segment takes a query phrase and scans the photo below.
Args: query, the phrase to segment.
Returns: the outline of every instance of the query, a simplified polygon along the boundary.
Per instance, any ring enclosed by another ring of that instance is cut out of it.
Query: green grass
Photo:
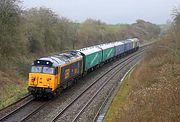
[[[4,86],[3,90],[4,89],[3,91],[1,91],[0,99],[1,97],[0,102],[0,109],[1,109],[15,102],[23,97],[28,93],[27,88],[27,83],[23,82],[25,83],[19,84],[15,85],[17,84],[8,85]]]
[[[130,78],[132,71],[133,73],[134,67],[127,75],[123,81],[123,82],[114,98],[106,114],[105,120],[104,120],[105,122],[114,121],[114,119],[118,117],[120,113],[119,114],[119,109],[123,109],[122,110],[126,109],[125,103],[126,99],[132,88],[132,84],[134,84],[128,80]]]

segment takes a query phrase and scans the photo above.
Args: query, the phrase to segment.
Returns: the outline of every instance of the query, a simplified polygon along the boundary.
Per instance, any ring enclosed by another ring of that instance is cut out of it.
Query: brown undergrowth
[[[180,42],[178,40],[176,44],[173,44],[176,42],[171,41],[168,36],[155,43],[152,47],[147,53],[144,59],[136,68],[131,75],[127,77],[117,94],[112,103],[106,117],[105,121],[109,122],[110,121],[134,122],[149,121],[159,122],[160,121],[166,122],[174,121],[172,122],[180,121],[180,50],[178,46]],[[125,97],[119,97],[123,95]],[[177,46],[177,49],[174,47]]]

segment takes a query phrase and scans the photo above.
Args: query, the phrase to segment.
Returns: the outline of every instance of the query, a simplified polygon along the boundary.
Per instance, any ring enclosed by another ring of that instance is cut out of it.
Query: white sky
[[[142,19],[146,21],[148,21],[159,24],[164,24],[168,20],[172,17],[171,16],[173,8],[178,7],[180,8],[180,0],[24,0],[24,2],[22,6],[26,9],[26,8],[39,7],[41,6],[46,7],[51,9],[57,14],[68,18],[74,21],[82,22],[83,21],[88,18],[97,19],[99,19],[103,21],[103,22],[115,24],[120,23],[133,23],[138,19]]]

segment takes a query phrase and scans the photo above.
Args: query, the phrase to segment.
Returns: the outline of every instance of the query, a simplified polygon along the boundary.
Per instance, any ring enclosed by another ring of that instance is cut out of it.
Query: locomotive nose
[[[51,88],[53,84],[52,85],[53,82],[52,81],[54,80],[54,76],[49,74],[37,73],[30,73],[29,76],[29,86],[39,87],[46,88]]]

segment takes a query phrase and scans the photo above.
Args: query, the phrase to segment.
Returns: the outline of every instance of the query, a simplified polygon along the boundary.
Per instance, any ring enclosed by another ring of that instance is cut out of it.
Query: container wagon
[[[97,67],[101,64],[103,57],[102,59],[103,54],[102,49],[96,46],[91,46],[93,47],[89,47],[77,50],[79,52],[80,52],[83,57],[83,63],[84,61],[83,68],[84,66],[83,71],[86,72],[90,71]]]
[[[106,43],[108,44],[104,44],[98,45],[96,46],[102,49],[102,59],[103,57],[102,61],[105,62],[106,62],[113,58],[115,55],[116,50],[115,47],[114,43]]]

